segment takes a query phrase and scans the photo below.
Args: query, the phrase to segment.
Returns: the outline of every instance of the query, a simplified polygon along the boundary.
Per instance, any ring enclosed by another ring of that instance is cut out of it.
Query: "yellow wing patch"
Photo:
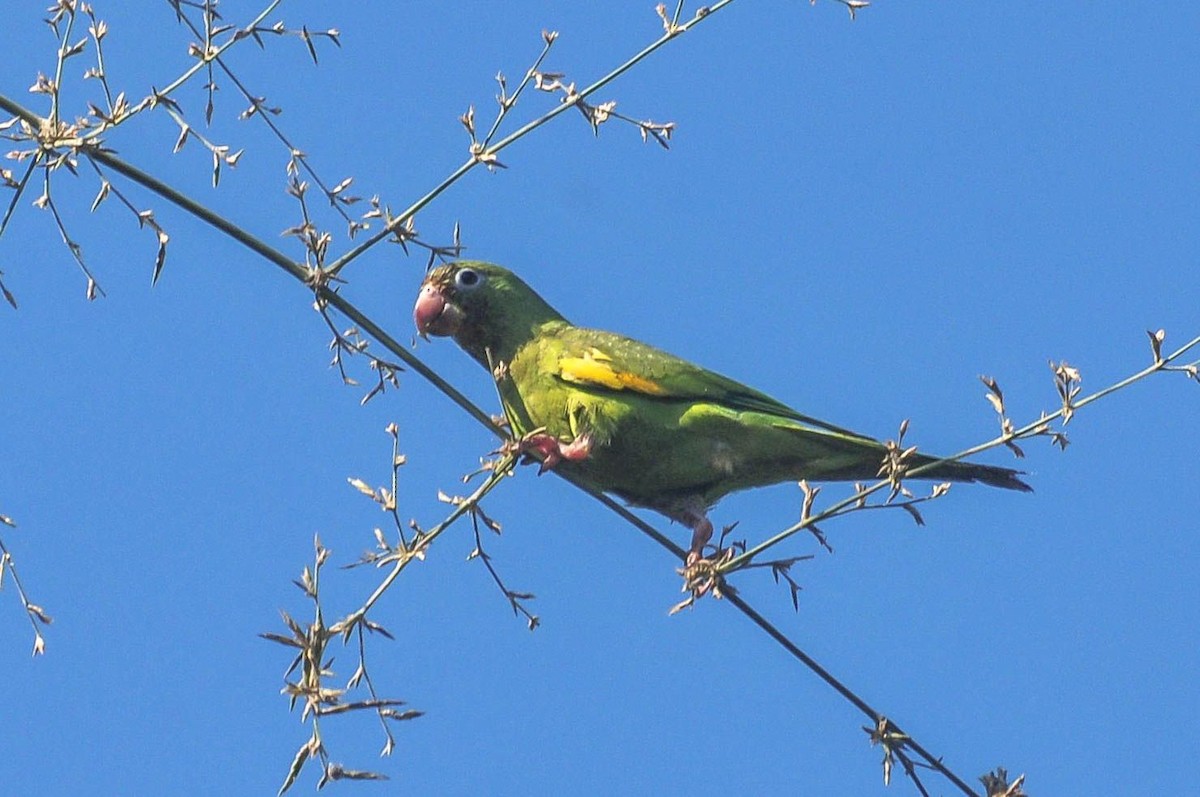
[[[600,386],[614,390],[630,390],[650,395],[662,395],[667,392],[662,386],[652,380],[630,372],[617,370],[612,364],[612,358],[598,350],[593,348],[582,357],[564,357],[559,360],[559,375],[564,381],[579,384]]]

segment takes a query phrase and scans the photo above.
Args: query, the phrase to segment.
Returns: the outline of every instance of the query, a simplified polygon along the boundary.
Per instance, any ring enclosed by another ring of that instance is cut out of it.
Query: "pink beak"
[[[451,336],[457,332],[463,319],[463,313],[458,306],[448,301],[443,293],[434,285],[427,283],[422,286],[413,310],[413,318],[418,331],[422,335]]]

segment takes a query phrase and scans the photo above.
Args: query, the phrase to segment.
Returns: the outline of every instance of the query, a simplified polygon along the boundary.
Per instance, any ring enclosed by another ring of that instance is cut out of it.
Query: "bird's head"
[[[508,361],[519,347],[534,337],[545,324],[556,322],[565,322],[563,318],[517,276],[503,267],[478,261],[460,261],[436,267],[426,275],[413,310],[414,321],[421,336],[453,336],[461,347],[486,366],[489,350],[494,361]]]

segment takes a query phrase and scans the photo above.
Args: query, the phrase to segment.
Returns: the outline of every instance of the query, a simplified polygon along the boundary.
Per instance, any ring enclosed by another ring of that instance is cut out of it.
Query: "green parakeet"
[[[540,452],[545,466],[572,470],[599,489],[683,523],[693,531],[688,563],[700,558],[713,530],[706,513],[724,495],[744,489],[795,480],[870,480],[876,478],[886,451],[881,442],[802,414],[763,393],[639,341],[609,332],[574,326],[512,272],[490,263],[462,261],[436,267],[426,275],[413,311],[417,330],[423,335],[450,336],[481,365],[495,372],[502,403],[524,450]],[[925,480],[977,482],[1029,492],[1014,469],[951,461],[919,475]],[[936,458],[915,454],[908,461],[909,468],[925,464]]]

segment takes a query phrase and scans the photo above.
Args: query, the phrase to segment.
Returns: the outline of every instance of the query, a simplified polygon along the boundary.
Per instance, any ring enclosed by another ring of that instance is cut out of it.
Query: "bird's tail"
[[[1019,478],[1024,472],[1008,468],[978,464],[969,462],[954,461],[942,463],[915,476],[917,478],[938,481],[977,482],[991,486],[1027,492],[1033,492],[1032,487]],[[936,457],[914,454],[907,464],[910,470],[937,461]]]
[[[848,432],[797,426],[784,427],[801,437],[803,444],[798,447],[797,470],[799,478],[864,481],[877,477],[886,452],[885,445],[873,439]],[[912,475],[912,479],[959,482],[975,482],[1002,488],[1032,493],[1032,488],[1020,478],[1024,472],[1008,468],[958,461],[939,462],[938,457],[915,452],[904,461],[906,472],[925,466],[933,466],[928,470]]]
[[[794,455],[795,477],[818,481],[827,480],[869,481],[881,475],[880,470],[887,456],[886,444],[861,435],[834,427],[814,428],[810,425],[776,423],[775,428],[787,430],[795,442],[788,447]],[[903,460],[906,473],[929,465],[929,470],[903,477],[931,481],[976,482],[1005,489],[1032,492],[1032,488],[1020,478],[1024,472],[1013,469],[960,461],[939,462],[940,457],[914,452]]]

